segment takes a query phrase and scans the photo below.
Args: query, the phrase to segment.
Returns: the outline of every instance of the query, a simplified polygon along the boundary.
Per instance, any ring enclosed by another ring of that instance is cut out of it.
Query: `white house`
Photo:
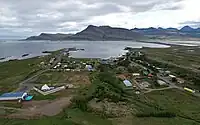
[[[47,84],[46,84],[42,86],[41,89],[43,91],[47,91],[51,89]]]

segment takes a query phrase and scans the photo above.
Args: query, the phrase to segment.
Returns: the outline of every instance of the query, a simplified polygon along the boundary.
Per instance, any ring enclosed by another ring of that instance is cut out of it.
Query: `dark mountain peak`
[[[141,38],[144,36],[139,33],[132,32],[132,31],[128,29],[115,27],[105,26],[99,26],[89,25],[87,28],[80,32],[70,37],[69,37],[65,39],[76,40],[96,40],[94,41],[103,40],[134,40],[140,38]]]
[[[132,29],[133,30],[139,30],[139,28],[134,27],[136,28]]]
[[[50,35],[48,33],[42,33],[38,36],[43,36]]]
[[[101,26],[89,25],[83,30],[75,34],[66,34],[58,33],[56,34],[42,33],[38,36],[33,36],[26,39],[27,40],[92,40],[96,41],[107,40],[136,40],[145,38],[153,36],[151,37],[183,37],[181,36],[188,37],[200,37],[200,28],[194,29],[189,26],[186,26],[179,30],[175,28],[165,28],[167,29],[160,27],[156,28],[152,27],[146,28],[135,28],[131,30],[124,28],[115,27],[107,26]]]
[[[200,28],[197,28],[196,31],[199,32],[200,32]]]
[[[97,26],[91,25],[90,25],[85,29],[96,28],[97,28]]]
[[[155,30],[157,29],[153,27],[152,27],[150,27],[146,29]]]
[[[164,28],[160,27],[158,27],[158,30],[166,30]]]
[[[185,32],[195,31],[194,30],[194,29],[189,26],[184,26],[184,27],[180,29],[180,31]]]

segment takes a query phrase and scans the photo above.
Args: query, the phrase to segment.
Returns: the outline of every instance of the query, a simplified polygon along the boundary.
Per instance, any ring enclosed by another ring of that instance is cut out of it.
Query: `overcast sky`
[[[185,25],[189,25],[195,27],[200,27],[200,0],[0,0],[0,36],[22,36],[37,35],[43,32],[56,33],[54,32],[69,33],[74,33],[83,29],[87,27],[87,25],[108,25],[116,27],[122,27],[130,29],[136,27],[140,28],[151,27],[175,27],[179,28]]]

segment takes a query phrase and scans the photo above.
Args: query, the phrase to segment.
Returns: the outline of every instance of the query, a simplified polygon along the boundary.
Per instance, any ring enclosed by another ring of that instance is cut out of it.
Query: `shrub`
[[[85,97],[76,97],[71,100],[73,105],[71,106],[74,108],[78,108],[83,111],[87,111],[88,107],[87,102],[88,104],[88,99]]]

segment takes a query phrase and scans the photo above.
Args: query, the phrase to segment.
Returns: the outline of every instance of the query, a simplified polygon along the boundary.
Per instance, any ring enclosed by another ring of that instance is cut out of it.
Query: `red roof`
[[[148,77],[153,77],[153,75],[152,74],[148,74]]]

